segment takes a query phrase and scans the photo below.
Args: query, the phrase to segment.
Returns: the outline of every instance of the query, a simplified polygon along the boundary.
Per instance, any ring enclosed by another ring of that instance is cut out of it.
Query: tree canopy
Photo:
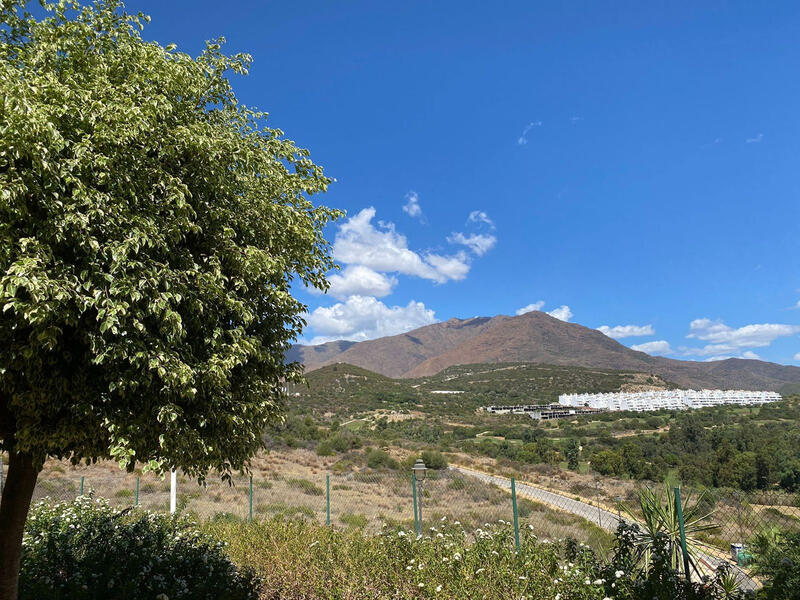
[[[302,329],[305,306],[292,295],[292,284],[327,289],[325,274],[334,264],[322,229],[339,212],[312,204],[311,196],[325,191],[331,181],[305,151],[264,123],[267,116],[238,102],[228,75],[246,75],[251,57],[221,53],[222,40],[211,41],[197,58],[141,38],[147,16],[125,14],[120,3],[110,0],[86,8],[70,1],[46,6],[46,18],[33,18],[22,1],[0,3],[0,365],[0,435],[4,448],[29,455],[37,466],[48,456],[90,461],[112,457],[127,465],[144,462],[157,471],[175,466],[200,478],[211,468],[225,473],[242,468],[260,445],[263,427],[278,416],[286,382],[299,379],[300,366],[284,362],[284,353]]]

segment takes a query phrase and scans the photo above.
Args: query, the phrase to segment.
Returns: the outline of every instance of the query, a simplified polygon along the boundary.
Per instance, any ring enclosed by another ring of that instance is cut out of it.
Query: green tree
[[[565,444],[564,450],[564,454],[569,470],[577,471],[579,467],[579,459],[580,447],[577,438],[569,438]]]
[[[250,56],[221,54],[221,41],[210,42],[196,58],[140,38],[146,16],[129,16],[112,0],[85,9],[70,1],[45,6],[48,14],[40,20],[27,13],[24,0],[0,2],[0,374],[0,439],[9,456],[9,469],[0,507],[0,600],[16,599],[22,532],[38,472],[48,455],[77,462],[112,458],[131,470],[137,462],[160,473],[174,467],[201,479],[212,469],[226,475],[243,468],[261,445],[264,426],[279,419],[286,382],[302,378],[300,365],[284,363],[284,353],[302,329],[305,306],[291,295],[292,283],[327,289],[326,272],[334,265],[322,228],[340,213],[311,203],[310,197],[325,190],[330,182],[308,153],[265,124],[266,115],[239,104],[227,75],[247,73]]]
[[[618,453],[612,450],[605,449],[594,453],[592,457],[591,465],[594,470],[603,475],[621,475],[623,471],[623,457]]]

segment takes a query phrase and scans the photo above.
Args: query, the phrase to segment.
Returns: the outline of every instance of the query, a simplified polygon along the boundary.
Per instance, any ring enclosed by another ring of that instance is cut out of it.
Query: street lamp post
[[[422,460],[423,459],[417,459],[415,463],[412,467],[412,472],[417,485],[418,492],[417,495],[418,499],[417,506],[418,516],[417,514],[418,529],[417,534],[421,536],[422,530],[422,490],[427,468]]]

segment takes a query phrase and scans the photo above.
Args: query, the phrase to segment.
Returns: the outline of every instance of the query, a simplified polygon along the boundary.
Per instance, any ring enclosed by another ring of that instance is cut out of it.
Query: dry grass
[[[326,476],[330,477],[330,524],[343,529],[357,529],[374,534],[385,524],[413,528],[413,500],[410,474],[404,471],[376,470],[360,466],[359,455],[341,457],[320,457],[306,449],[263,454],[252,460],[253,488],[253,517],[258,520],[272,517],[299,518],[326,523]],[[113,463],[100,463],[86,467],[73,467],[62,461],[49,461],[40,477],[36,492],[36,499],[48,496],[61,501],[79,494],[80,478],[84,477],[85,492],[105,497],[118,506],[132,506],[135,500],[136,479],[139,475],[139,505],[150,510],[167,511],[169,507],[169,479],[141,473],[126,474]],[[445,517],[452,521],[459,521],[470,531],[501,519],[510,522],[514,517],[508,492],[453,471],[430,472],[422,486],[421,503],[425,528]],[[181,511],[193,514],[202,520],[226,514],[246,519],[249,515],[249,477],[235,475],[232,486],[217,479],[209,479],[204,486],[179,474],[178,506]],[[610,541],[608,535],[583,519],[538,503],[520,499],[519,506],[521,528],[531,525],[535,534],[550,539],[571,537],[598,547]]]

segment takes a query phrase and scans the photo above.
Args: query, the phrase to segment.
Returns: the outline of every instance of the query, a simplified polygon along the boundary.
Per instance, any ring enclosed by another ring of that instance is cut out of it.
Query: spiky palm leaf
[[[671,491],[667,486],[663,491],[645,487],[638,492],[638,508],[641,514],[635,514],[628,506],[624,507],[625,513],[635,522],[639,524],[640,529],[635,541],[638,559],[644,570],[649,569],[652,556],[652,550],[658,537],[663,535],[667,540],[671,566],[675,570],[682,570],[683,562],[679,521],[676,504]],[[706,545],[696,537],[701,533],[717,529],[718,525],[709,521],[714,511],[705,513],[701,510],[705,492],[693,500],[690,492],[682,502],[682,508],[687,549],[690,561],[690,568],[697,572],[697,558],[700,546]]]

